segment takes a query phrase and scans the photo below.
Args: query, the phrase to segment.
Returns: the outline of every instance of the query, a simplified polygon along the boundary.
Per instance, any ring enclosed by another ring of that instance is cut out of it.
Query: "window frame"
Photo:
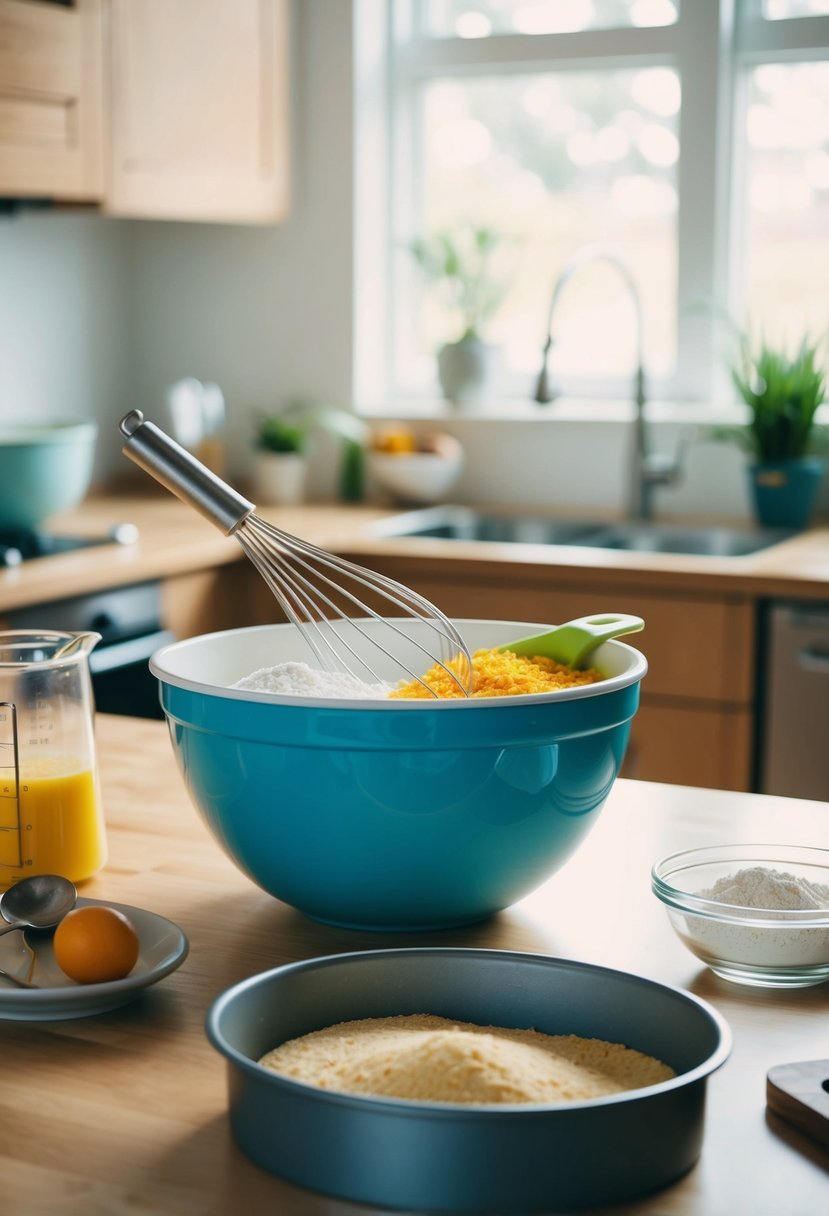
[[[738,217],[743,206],[741,141],[735,134],[746,113],[747,71],[761,63],[829,60],[829,17],[764,18],[761,0],[682,0],[675,24],[643,28],[628,27],[546,35],[496,35],[478,39],[425,37],[420,0],[355,0],[355,86],[358,155],[355,164],[356,283],[355,288],[355,397],[359,404],[391,400],[417,410],[418,401],[410,386],[395,384],[392,357],[396,299],[392,281],[392,254],[417,230],[415,165],[417,93],[423,82],[453,76],[556,69],[564,71],[669,66],[678,70],[682,88],[679,133],[677,240],[677,358],[673,377],[649,379],[649,395],[662,401],[715,403],[726,392],[727,380],[721,365],[723,311],[739,319],[743,304],[739,287],[742,259]],[[573,379],[561,385],[566,396],[600,399],[630,396],[628,377],[595,381]],[[363,138],[368,105],[383,106],[382,131],[374,114],[369,143]],[[378,318],[384,318],[383,358],[377,358]],[[509,401],[528,399],[516,385]]]

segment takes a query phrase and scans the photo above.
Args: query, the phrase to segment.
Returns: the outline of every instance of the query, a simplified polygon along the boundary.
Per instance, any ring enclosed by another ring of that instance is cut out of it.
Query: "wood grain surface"
[[[778,1065],[769,1070],[767,1077],[767,1104],[769,1109],[797,1127],[825,1147],[829,1149],[829,1058]]]
[[[177,922],[190,938],[191,952],[181,968],[122,1009],[86,1019],[51,1023],[0,1022],[0,1174],[3,1211],[24,1216],[233,1216],[237,1213],[342,1216],[365,1210],[286,1185],[250,1164],[233,1144],[227,1121],[224,1065],[202,1032],[206,1009],[222,990],[245,976],[295,959],[380,946],[428,944],[518,949],[606,964],[686,988],[714,1004],[729,1021],[735,1040],[731,1059],[709,1082],[705,1140],[700,1162],[682,1182],[648,1200],[611,1211],[671,1216],[810,1216],[829,1208],[829,1152],[765,1109],[766,1074],[774,1065],[826,1057],[829,985],[787,992],[736,987],[714,977],[678,942],[648,884],[653,860],[673,850],[707,843],[775,840],[812,845],[829,841],[829,805],[630,781],[617,782],[594,832],[562,871],[523,901],[485,923],[455,931],[404,936],[360,933],[319,926],[259,890],[233,867],[202,826],[178,775],[163,724],[100,716],[97,729],[110,852],[107,868],[82,888],[82,894],[150,909]]]

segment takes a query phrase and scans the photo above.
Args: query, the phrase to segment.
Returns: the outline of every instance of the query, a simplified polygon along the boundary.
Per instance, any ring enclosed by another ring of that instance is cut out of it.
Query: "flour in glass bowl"
[[[789,967],[818,966],[829,961],[829,886],[762,866],[751,866],[717,880],[710,888],[696,892],[697,897],[726,905],[722,912],[738,917],[744,912],[750,918],[753,912],[767,923],[761,925],[719,921],[688,915],[686,921],[688,934],[699,947],[715,958],[749,966],[772,966]],[[811,911],[827,913],[825,926],[802,927],[786,916],[793,912]],[[776,924],[774,912],[781,913]]]
[[[244,677],[231,686],[232,688],[287,696],[341,699],[386,699],[394,685],[383,683],[367,683],[348,673],[315,670],[304,662],[289,661],[269,667],[259,669]]]
[[[739,907],[775,911],[797,911],[822,908],[829,909],[829,886],[812,882],[786,872],[782,872],[762,866],[752,866],[717,880],[712,887],[697,893],[700,897]]]

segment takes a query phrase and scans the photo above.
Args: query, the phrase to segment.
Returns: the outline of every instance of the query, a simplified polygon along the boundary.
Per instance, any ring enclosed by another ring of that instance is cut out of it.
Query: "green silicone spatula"
[[[578,618],[545,632],[507,643],[496,648],[500,651],[509,651],[527,657],[543,656],[578,669],[590,653],[606,640],[642,630],[644,626],[644,619],[632,615],[615,613],[605,613]]]

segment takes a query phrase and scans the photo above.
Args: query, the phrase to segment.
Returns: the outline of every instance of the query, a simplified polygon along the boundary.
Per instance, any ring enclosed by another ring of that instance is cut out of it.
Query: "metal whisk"
[[[277,599],[290,620],[297,625],[322,668],[382,682],[356,635],[391,660],[395,667],[435,695],[422,673],[413,669],[411,658],[402,659],[398,647],[402,644],[407,656],[415,652],[424,656],[424,667],[438,665],[452,678],[462,696],[469,695],[472,675],[472,657],[457,628],[430,601],[398,582],[329,553],[274,526],[255,514],[256,506],[221,479],[135,409],[120,419],[124,454],[182,500],[195,508],[226,535],[234,535]],[[427,625],[426,644],[386,614],[391,609]]]

